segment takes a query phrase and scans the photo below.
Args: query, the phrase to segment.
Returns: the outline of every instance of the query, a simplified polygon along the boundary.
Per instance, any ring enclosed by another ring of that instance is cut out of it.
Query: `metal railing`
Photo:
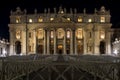
[[[120,59],[119,57],[105,56],[88,56],[79,55],[81,56],[69,55],[34,55],[30,56],[14,56],[3,58],[0,59],[0,80],[35,80],[39,78],[41,80],[60,80],[58,79],[65,80],[102,80],[120,80]],[[31,76],[32,74],[32,78]],[[37,75],[34,75],[35,74]],[[85,77],[86,76],[88,77]]]

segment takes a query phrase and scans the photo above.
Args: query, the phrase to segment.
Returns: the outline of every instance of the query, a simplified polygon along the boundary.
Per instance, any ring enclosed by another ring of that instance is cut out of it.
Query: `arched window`
[[[105,17],[102,16],[100,19],[100,22],[105,22]]]
[[[53,38],[54,36],[54,34],[53,29],[50,33],[50,37]]]
[[[20,23],[21,22],[21,18],[22,17],[18,16],[16,18],[16,23]]]
[[[70,31],[68,29],[67,34],[67,38],[70,38]]]
[[[100,39],[105,39],[105,32],[106,31],[102,30],[100,32]]]
[[[20,39],[21,37],[21,32],[22,31],[18,30],[16,32],[16,39]]]

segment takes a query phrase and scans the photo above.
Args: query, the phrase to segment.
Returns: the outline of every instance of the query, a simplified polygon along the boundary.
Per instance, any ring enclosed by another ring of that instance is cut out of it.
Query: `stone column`
[[[105,36],[106,38],[106,54],[111,55],[111,44],[110,40],[111,40],[110,36],[110,32],[108,31],[107,31]]]
[[[56,54],[56,43],[57,45],[56,38],[56,31],[54,29],[54,54]]]
[[[9,30],[10,34],[10,51],[9,55],[14,55],[15,50],[14,49],[14,43],[15,45],[14,39],[15,39],[13,35],[14,35],[13,30]]]
[[[99,31],[95,30],[94,33],[94,43],[93,41],[94,45],[94,53],[95,55],[99,55],[99,39],[100,35],[99,37]]]
[[[70,42],[70,54],[73,54],[73,31],[71,29],[71,34],[70,39],[71,37]]]
[[[49,38],[51,38],[49,36],[50,32],[51,31],[47,30],[47,54],[51,53],[50,52],[50,42]]]
[[[46,52],[46,30],[44,30],[44,51],[43,53],[45,56]]]
[[[24,54],[25,56],[27,52],[26,51],[27,47],[26,49],[27,46],[26,43],[27,45],[26,40],[26,36],[27,38],[26,33],[26,29],[23,29],[22,32],[21,38],[22,37],[21,43],[22,41],[21,46],[23,56]],[[24,36],[24,37],[23,38],[23,36]]]
[[[63,43],[64,49],[63,47],[64,52],[63,50],[64,53],[62,54],[66,54],[66,31],[64,29],[64,39]]]
[[[75,49],[75,54],[77,54],[77,43],[75,31],[74,32],[73,36],[74,34],[74,49],[75,47],[74,51]]]
[[[83,43],[84,42],[83,46],[84,44],[84,53],[82,54],[87,54],[87,46],[86,37],[87,39],[86,35],[86,31],[84,29],[83,33],[84,39]]]
[[[33,39],[34,43],[34,54],[36,54],[36,30],[34,28],[33,33],[34,36],[33,37],[34,41]]]

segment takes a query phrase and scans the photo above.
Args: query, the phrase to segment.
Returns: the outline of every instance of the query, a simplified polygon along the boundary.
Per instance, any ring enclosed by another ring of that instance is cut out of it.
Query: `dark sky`
[[[110,10],[111,14],[111,22],[113,25],[113,26],[119,23],[120,21],[120,6],[119,2],[116,2],[120,0],[14,0],[16,1],[12,0],[3,0],[6,2],[1,1],[0,4],[0,37],[4,38],[9,39],[9,30],[8,26],[9,22],[10,11],[13,10],[13,11],[17,9],[15,8],[19,6],[23,11],[23,9],[27,9],[28,14],[29,13],[33,13],[35,8],[39,11],[37,12],[44,12],[44,8],[49,8],[53,9],[54,7],[59,8],[57,7],[61,6],[68,9],[69,10],[71,8],[77,8],[79,12],[82,12],[85,7],[87,12],[87,13],[91,13],[91,12],[93,13],[94,12],[94,8],[100,9],[101,6],[105,6],[107,10]]]

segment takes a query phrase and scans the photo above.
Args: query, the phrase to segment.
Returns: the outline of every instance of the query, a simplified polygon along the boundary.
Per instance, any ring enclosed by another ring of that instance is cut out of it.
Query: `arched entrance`
[[[62,54],[63,52],[63,46],[64,45],[60,44],[57,46],[58,50],[57,48],[58,54]]]
[[[100,50],[100,54],[105,54],[105,49],[106,51],[105,46],[105,42],[104,41],[100,41],[100,45],[99,50]]]
[[[38,54],[43,54],[43,45],[38,45],[37,50]]]
[[[78,45],[77,48],[78,52],[77,50],[78,54],[81,54],[79,55],[83,54],[83,45]]]
[[[16,41],[15,44],[15,50],[16,54],[20,54],[21,52],[21,42],[20,41]]]

